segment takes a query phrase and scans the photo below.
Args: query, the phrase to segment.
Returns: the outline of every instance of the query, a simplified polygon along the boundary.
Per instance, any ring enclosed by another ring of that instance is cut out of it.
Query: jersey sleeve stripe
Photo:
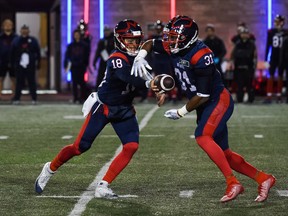
[[[192,65],[195,65],[199,60],[202,56],[208,53],[212,53],[212,51],[207,47],[202,49],[201,49],[194,54],[190,61]]]
[[[125,60],[129,65],[129,60],[128,59],[124,54],[117,52],[113,53],[112,53],[109,58],[117,57],[122,59]]]

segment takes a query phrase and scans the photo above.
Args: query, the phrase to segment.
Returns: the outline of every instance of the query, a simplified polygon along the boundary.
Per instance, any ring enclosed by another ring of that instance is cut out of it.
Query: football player
[[[282,67],[285,72],[286,70],[286,76],[287,78],[288,76],[288,35],[284,38],[283,45],[281,49],[281,67]],[[286,103],[288,104],[288,81],[286,77]]]
[[[281,96],[283,84],[283,69],[280,65],[280,51],[282,46],[285,33],[286,30],[283,29],[285,18],[284,16],[280,15],[276,15],[275,19],[274,20],[274,28],[268,30],[266,48],[265,56],[265,60],[268,61],[269,52],[271,47],[270,63],[269,70],[269,74],[270,76],[267,82],[267,97],[264,102],[265,103],[272,103],[273,87],[274,77],[276,69],[278,68],[278,72],[277,91],[276,95],[277,97],[277,102],[280,103],[282,102]]]
[[[254,201],[261,202],[267,199],[269,190],[275,183],[275,177],[257,169],[245,161],[243,157],[230,149],[228,143],[228,135],[227,122],[232,114],[234,106],[233,100],[229,92],[223,85],[219,71],[217,70],[213,60],[214,54],[205,44],[198,39],[198,27],[195,21],[187,16],[176,16],[167,24],[165,30],[167,37],[163,40],[149,40],[144,43],[139,53],[135,59],[131,73],[136,76],[146,74],[145,67],[149,67],[145,59],[146,54],[154,50],[161,52],[167,52],[172,58],[175,73],[177,77],[182,84],[182,88],[186,93],[189,100],[184,106],[179,109],[172,109],[165,112],[165,117],[176,120],[181,118],[190,112],[196,109],[197,117],[197,127],[195,131],[195,137],[198,144],[218,167],[225,177],[227,184],[226,192],[220,201],[224,203],[234,199],[245,190],[233,173],[232,169],[251,178],[258,183],[258,195]],[[161,95],[159,98],[159,105],[163,104],[165,96]]]
[[[35,183],[35,191],[41,194],[52,175],[65,163],[75,156],[82,154],[88,150],[97,136],[108,123],[110,123],[119,137],[123,145],[123,148],[119,155],[113,160],[108,170],[102,180],[98,184],[95,191],[95,197],[100,198],[117,198],[117,196],[108,186],[127,165],[138,148],[139,142],[139,128],[135,114],[135,110],[132,104],[135,92],[135,88],[149,88],[154,86],[154,80],[146,78],[148,80],[138,77],[131,76],[130,72],[134,59],[138,52],[143,38],[143,33],[139,24],[132,20],[123,20],[118,23],[114,30],[115,49],[110,56],[107,62],[107,66],[105,76],[99,87],[97,92],[92,93],[85,102],[82,110],[86,119],[76,139],[73,144],[65,146],[56,156],[52,161],[45,164]]]

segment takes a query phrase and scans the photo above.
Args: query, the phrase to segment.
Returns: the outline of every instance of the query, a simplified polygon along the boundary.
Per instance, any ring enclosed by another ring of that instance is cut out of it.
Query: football
[[[175,86],[175,81],[173,77],[167,74],[161,74],[156,76],[154,81],[154,85],[156,85],[159,90],[160,93],[168,92],[172,90]]]

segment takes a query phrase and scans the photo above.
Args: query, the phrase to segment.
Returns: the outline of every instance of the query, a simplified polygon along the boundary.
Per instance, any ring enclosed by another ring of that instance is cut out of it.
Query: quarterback
[[[45,164],[35,183],[35,192],[42,193],[49,180],[62,165],[75,156],[82,154],[89,149],[97,136],[108,123],[112,123],[111,124],[122,143],[123,149],[119,154],[112,162],[108,170],[102,180],[98,184],[95,191],[95,198],[116,198],[118,197],[108,186],[127,165],[138,148],[139,142],[139,128],[132,102],[135,96],[135,89],[153,88],[154,84],[152,77],[146,77],[146,79],[135,77],[130,74],[131,69],[134,59],[138,52],[143,39],[143,33],[139,24],[132,20],[123,20],[116,25],[114,32],[115,49],[110,56],[107,62],[107,66],[104,79],[100,85],[97,92],[92,93],[85,102],[82,110],[86,119],[76,139],[73,144],[65,146],[56,156],[52,161]]]

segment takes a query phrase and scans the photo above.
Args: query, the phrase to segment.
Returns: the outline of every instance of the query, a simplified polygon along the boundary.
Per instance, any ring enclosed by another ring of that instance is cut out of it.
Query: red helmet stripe
[[[208,48],[207,47],[202,49],[201,49],[197,51],[195,55],[194,54],[190,61],[191,64],[194,65],[196,64],[203,55],[210,53],[212,53],[212,51]]]

